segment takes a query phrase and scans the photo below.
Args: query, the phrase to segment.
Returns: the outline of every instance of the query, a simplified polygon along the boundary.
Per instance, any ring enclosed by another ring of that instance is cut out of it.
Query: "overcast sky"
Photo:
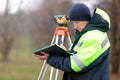
[[[18,10],[20,1],[23,1],[21,2],[22,4],[22,6],[21,4],[20,9],[26,11],[26,12],[32,10],[34,10],[38,8],[38,4],[39,6],[41,1],[42,2],[44,0],[10,0],[10,6],[9,4],[10,9],[10,13],[14,13],[18,11],[16,10]],[[73,0],[74,3],[82,2],[89,6],[91,9],[93,5],[96,4],[98,4],[96,3],[100,1],[96,0],[81,0],[83,1],[79,0]],[[3,13],[5,9],[6,4],[6,0],[0,0],[0,13]]]
[[[26,11],[31,10],[35,10],[39,4],[42,0],[10,0],[10,6],[9,4],[10,9],[10,13],[15,13],[18,9],[19,8],[23,10]],[[6,5],[6,0],[0,0],[0,13],[3,13],[5,9]],[[20,1],[22,3],[20,7],[19,7]]]

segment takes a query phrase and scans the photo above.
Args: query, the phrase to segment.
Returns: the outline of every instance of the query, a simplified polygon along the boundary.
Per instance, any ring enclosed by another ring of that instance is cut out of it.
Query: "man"
[[[47,60],[47,63],[56,68],[64,71],[64,73],[63,80],[109,80],[109,57],[110,45],[108,37],[106,32],[109,30],[110,26],[110,21],[109,17],[103,10],[96,8],[94,12],[92,17],[91,17],[89,8],[86,5],[82,4],[76,4],[71,8],[69,16],[72,23],[76,31],[75,41],[74,42],[72,47],[71,48],[70,53],[74,53],[73,55],[67,56],[53,55],[49,55],[43,52],[40,53],[44,54],[44,56],[34,55],[37,57],[41,60]]]

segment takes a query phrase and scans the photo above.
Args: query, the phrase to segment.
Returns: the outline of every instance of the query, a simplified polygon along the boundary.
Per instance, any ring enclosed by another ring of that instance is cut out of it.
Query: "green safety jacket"
[[[55,54],[57,55],[50,55],[47,60],[47,63],[56,68],[64,71],[65,72],[63,78],[63,80],[109,80],[109,59],[110,43],[106,32],[109,30],[110,26],[110,19],[106,12],[98,8],[96,8],[92,17],[89,23],[81,32],[77,31],[76,32],[75,40],[72,47],[71,48],[70,53],[73,53],[73,55],[67,56],[62,56]]]

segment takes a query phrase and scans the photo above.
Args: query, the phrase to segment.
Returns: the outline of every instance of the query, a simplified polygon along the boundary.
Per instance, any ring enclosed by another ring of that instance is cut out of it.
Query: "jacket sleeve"
[[[99,43],[97,40],[88,40],[86,41],[85,39],[85,43],[81,43],[83,44],[79,47],[79,45],[75,46],[74,50],[78,53],[76,54],[75,54],[70,57],[71,65],[72,69],[76,72],[78,72],[85,69],[86,67],[87,69],[87,65],[88,66],[98,58],[100,54],[100,49],[101,51]]]
[[[59,69],[66,72],[72,72],[73,70],[71,68],[70,60],[70,56],[66,56],[54,55],[49,55],[48,60],[47,58],[47,63],[55,68]]]
[[[74,49],[74,52],[75,50],[77,54],[72,55],[70,58],[71,64],[71,68],[72,66],[73,71],[78,72],[79,72],[89,67],[93,63],[103,54],[104,54],[105,51],[108,50],[108,49],[110,46],[109,40],[108,39],[106,33],[101,32],[96,30],[92,31],[91,31],[85,34],[81,38],[76,45]]]

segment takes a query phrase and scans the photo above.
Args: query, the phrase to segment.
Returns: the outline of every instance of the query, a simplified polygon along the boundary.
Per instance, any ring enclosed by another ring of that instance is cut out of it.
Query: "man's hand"
[[[60,46],[61,48],[65,50],[67,50],[65,46],[61,45]]]
[[[46,52],[42,52],[40,53],[44,55],[40,56],[42,55],[33,54],[34,56],[41,60],[47,60],[47,59],[49,55],[50,54],[44,53]]]

